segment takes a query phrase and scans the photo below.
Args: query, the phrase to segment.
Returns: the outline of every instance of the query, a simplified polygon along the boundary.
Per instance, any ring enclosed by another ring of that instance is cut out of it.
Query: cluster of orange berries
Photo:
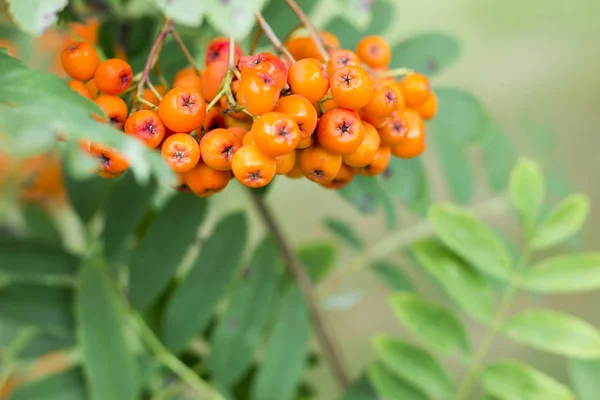
[[[208,43],[204,71],[188,67],[176,73],[171,90],[161,85],[143,90],[141,109],[130,112],[122,97],[134,82],[131,66],[119,58],[101,61],[93,47],[85,42],[74,43],[63,51],[61,59],[64,70],[74,80],[68,83],[72,89],[96,102],[114,126],[141,140],[149,147],[159,149],[165,161],[180,176],[179,190],[189,190],[202,197],[222,191],[233,177],[246,186],[256,188],[268,185],[277,174],[294,178],[305,177],[327,188],[341,188],[351,181],[354,174],[377,175],[386,169],[392,156],[407,158],[418,156],[425,150],[425,120],[433,118],[437,109],[437,100],[426,77],[417,73],[408,73],[399,80],[387,73],[391,55],[390,47],[382,37],[367,36],[359,42],[355,51],[341,49],[337,37],[327,32],[321,32],[328,54],[327,60],[310,37],[292,37],[285,44],[295,61],[266,52],[254,55],[243,55],[239,45],[232,49],[237,76],[228,75],[230,42],[221,36]],[[117,151],[87,142],[84,149],[101,160],[100,174],[105,177],[117,176],[129,167],[127,161]]]

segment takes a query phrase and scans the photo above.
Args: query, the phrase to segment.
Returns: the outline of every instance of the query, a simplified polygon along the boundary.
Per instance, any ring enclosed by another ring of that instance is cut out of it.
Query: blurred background
[[[598,250],[600,229],[600,186],[597,179],[600,168],[599,148],[600,104],[600,49],[597,18],[600,13],[600,2],[596,0],[443,0],[403,1],[388,0],[394,5],[395,15],[384,35],[394,44],[412,36],[427,32],[444,32],[455,36],[461,43],[461,57],[433,79],[434,86],[450,86],[470,91],[483,103],[489,114],[502,128],[519,155],[526,155],[543,162],[548,179],[560,178],[559,185],[567,185],[570,190],[584,192],[591,197],[591,215],[580,238],[571,246],[585,250]],[[373,334],[383,332],[407,336],[393,317],[387,303],[388,291],[381,282],[363,269],[347,274],[351,258],[341,253],[337,268],[318,289],[323,299],[358,293],[347,305],[326,311],[327,318],[354,376],[368,363],[376,358],[369,339]],[[390,234],[380,212],[365,216],[341,197],[306,180],[278,179],[266,199],[294,244],[332,239],[323,224],[324,218],[333,216],[350,222],[372,244]],[[526,304],[552,307],[570,312],[600,327],[600,294],[537,297],[524,295],[515,303],[515,311]],[[490,356],[515,357],[524,359],[563,382],[568,383],[565,361],[560,358],[519,346],[499,337]],[[443,170],[434,151],[427,151],[424,161],[434,203],[450,199]],[[493,197],[486,184],[482,166],[484,155],[477,148],[468,150],[476,185],[474,197],[470,204],[480,204]],[[248,207],[240,187],[229,188],[212,203],[211,222],[235,208]],[[413,278],[420,292],[444,302],[438,290],[399,252],[395,259],[405,272]],[[520,238],[515,220],[506,209],[486,218],[505,233],[518,246]],[[331,400],[335,386],[326,368],[320,365],[310,375],[317,381],[323,400]],[[62,43],[59,37],[48,33],[45,46],[32,49],[36,56],[31,61],[34,67],[56,69],[57,65],[35,61]],[[331,18],[333,4],[322,0],[310,12],[318,27],[327,28]],[[400,228],[409,230],[421,220],[399,205]],[[485,332],[483,326],[464,321],[469,325],[474,348]],[[453,377],[460,378],[465,370],[459,359],[449,365]],[[254,216],[256,239],[261,228],[258,219]],[[78,232],[67,232],[76,241]]]

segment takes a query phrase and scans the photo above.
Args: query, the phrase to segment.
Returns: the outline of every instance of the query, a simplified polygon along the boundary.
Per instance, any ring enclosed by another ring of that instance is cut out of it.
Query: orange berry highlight
[[[105,115],[113,126],[118,129],[122,129],[127,118],[128,111],[126,102],[119,97],[110,95],[101,95],[96,98],[95,102]],[[103,121],[104,119],[95,116],[95,120]]]
[[[337,108],[326,112],[322,115],[317,128],[318,141],[322,147],[332,152],[339,154],[349,154],[357,150],[365,136],[365,129],[357,113],[353,111],[342,108]]]
[[[244,185],[248,187],[255,188],[264,187],[272,181],[275,175],[277,167],[275,159],[265,155],[254,145],[243,145],[234,155],[232,161],[232,171],[236,178]]]
[[[391,58],[391,51],[389,45],[385,39],[379,36],[374,35],[370,36],[367,36],[360,40],[357,45],[356,52],[359,58],[367,65],[372,68],[377,68],[386,67],[389,65]]]
[[[235,153],[242,145],[242,139],[238,138],[237,136],[227,129],[218,128],[220,129],[214,129],[203,136],[200,142],[200,150],[203,161],[210,167],[217,170],[227,171],[231,169],[231,165],[232,159]]]
[[[73,80],[86,81],[93,77],[100,63],[100,59],[98,53],[92,45],[86,42],[76,42],[71,44],[63,50],[60,57],[62,66],[64,70]]]
[[[297,124],[292,118],[285,114],[277,112],[269,112],[256,119],[252,125],[253,139],[256,145],[263,154],[272,157],[280,156],[294,150],[299,143],[301,134]]]
[[[149,110],[142,110],[134,113],[126,120],[124,128],[126,133],[143,141],[149,148],[156,148],[162,141],[165,135],[165,128],[163,123],[156,112]]]
[[[371,97],[372,91],[372,83],[369,75],[363,68],[351,66],[346,66],[335,71],[331,77],[330,82],[331,93],[335,101],[342,107],[350,109],[359,109],[367,105]]]
[[[342,164],[342,156],[338,154],[329,151],[324,148],[318,146],[314,146],[300,151],[299,156],[299,163],[303,173],[309,180],[321,184],[330,182],[337,176]]]
[[[177,133],[168,137],[163,143],[161,151],[162,157],[172,169],[174,171],[178,173],[184,173],[193,169],[198,163],[200,159],[200,148],[196,140],[191,135],[184,133]]]
[[[175,132],[190,132],[202,126],[206,115],[206,102],[197,89],[187,88],[174,88],[167,92],[159,104],[158,111],[160,118],[166,127]]]
[[[307,58],[298,61],[291,66],[288,71],[288,80],[292,93],[301,95],[308,99],[311,103],[315,103],[324,97],[329,89],[329,81],[322,62],[314,58]]]
[[[94,74],[94,80],[96,85],[101,92],[111,95],[119,95],[129,88],[133,80],[133,75],[131,67],[128,63],[120,59],[110,59],[100,63]]]

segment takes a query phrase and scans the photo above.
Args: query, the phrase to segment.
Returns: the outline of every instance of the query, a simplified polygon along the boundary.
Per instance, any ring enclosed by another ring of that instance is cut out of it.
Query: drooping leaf
[[[377,35],[383,33],[392,21],[394,16],[394,8],[392,4],[383,0],[376,0],[371,2],[367,2],[356,0],[338,0],[335,9],[339,11],[338,15],[330,21],[324,30],[333,33],[339,38],[341,47],[354,50],[359,42],[364,36],[371,35]],[[352,13],[347,11],[352,9]]]
[[[369,368],[368,373],[369,379],[371,383],[375,388],[378,394],[385,399],[421,400],[425,400],[426,398],[423,394],[404,382],[396,376],[394,374],[391,369],[381,362],[376,362]],[[372,398],[376,399],[377,397]]]
[[[546,259],[529,268],[523,280],[523,285],[529,290],[545,293],[563,293],[584,292],[594,290],[600,288],[600,253],[581,253],[583,254],[565,255],[557,256]]]
[[[520,159],[510,175],[510,196],[514,207],[525,226],[527,232],[531,232],[538,218],[545,196],[545,187],[543,174],[539,166],[531,160],[525,159]]]
[[[446,372],[436,359],[423,349],[403,341],[383,335],[375,336],[373,344],[379,358],[388,369],[395,375],[407,383],[425,394],[429,397],[438,398],[449,398],[454,389],[451,381]]]
[[[118,299],[119,295],[110,284],[108,277],[103,269],[102,261],[90,261],[82,266],[79,278],[79,289],[76,305],[80,331],[79,338],[83,356],[83,365],[92,400],[119,399],[136,399],[140,395],[139,372],[135,357],[127,342],[125,331],[126,325],[124,311]]]
[[[108,180],[95,175],[83,180],[77,180],[65,171],[63,174],[65,184],[70,202],[72,206],[83,222],[89,222],[106,204],[109,194],[115,183],[111,180]]]
[[[310,335],[310,322],[308,318],[308,312],[302,294],[295,285],[289,285],[284,293],[278,317],[275,326],[267,344],[266,353],[252,387],[251,396],[252,400],[291,400],[299,383],[306,366],[306,354],[308,350],[308,342]]]
[[[494,232],[480,221],[470,212],[449,204],[433,206],[430,210],[428,216],[434,230],[444,244],[474,267],[484,273],[499,279],[508,280],[512,263],[511,258],[503,244]]]
[[[587,359],[600,357],[600,332],[591,324],[576,317],[556,311],[539,309],[532,309],[520,313],[508,320],[502,329],[506,335],[515,341],[525,345],[552,353],[578,358]]]
[[[255,22],[255,13],[260,10],[265,0],[229,0],[226,2],[219,0],[209,0],[205,2],[206,6],[206,18],[220,33],[226,36],[232,34],[236,40],[244,39],[249,33]]]
[[[346,391],[339,400],[379,400],[379,398],[367,376],[361,375]]]
[[[364,241],[349,223],[336,218],[326,218],[324,222],[326,227],[334,236],[338,238],[347,245],[347,246],[356,251],[361,251],[364,247]]]
[[[485,322],[489,321],[494,309],[494,293],[492,289],[480,275],[469,265],[465,263],[445,247],[433,240],[427,240],[416,243],[413,247],[414,254],[428,274],[433,277],[451,299],[463,310],[473,317]]]
[[[484,136],[480,144],[483,159],[484,169],[487,176],[489,186],[492,191],[497,194],[505,190],[508,184],[510,175],[516,160],[516,152],[506,133],[496,124],[491,121],[488,121]]]
[[[54,223],[46,211],[39,206],[31,204],[23,207],[22,209],[25,222],[27,226],[27,237],[33,239],[44,241],[50,243],[60,243],[60,235]]]
[[[435,75],[452,64],[458,58],[460,51],[460,45],[458,39],[450,34],[439,32],[427,32],[408,38],[396,46],[393,50],[391,64],[392,68],[409,68],[415,71],[431,76]]]
[[[336,248],[333,244],[319,241],[320,242],[308,243],[300,246],[297,252],[298,257],[304,267],[307,271],[311,279],[315,283],[319,283],[330,271],[335,265],[337,254]]]
[[[428,186],[428,180],[421,158],[403,159],[392,157],[387,169],[382,176],[382,180],[383,184],[391,195],[400,199],[411,211],[422,215],[425,214],[430,202],[430,194]]]
[[[600,360],[597,359],[593,360],[569,359],[569,376],[577,396],[577,400],[595,400],[600,392],[600,380],[598,380],[598,376],[600,376]]]
[[[451,354],[454,350],[458,350],[467,355],[470,351],[470,347],[468,337],[465,329],[461,323],[450,311],[443,307],[432,303],[425,299],[414,294],[406,293],[397,293],[390,296],[390,301],[394,314],[413,335],[426,344],[445,354]]]
[[[68,0],[8,0],[8,9],[17,25],[24,31],[32,35],[36,36],[40,35],[59,19],[57,15],[67,4]]]
[[[233,295],[226,312],[220,318],[212,338],[211,352],[208,357],[207,362],[215,380],[222,386],[229,387],[238,380],[251,365],[257,348],[261,342],[263,332],[276,302],[277,288],[279,280],[279,274],[277,269],[279,257],[278,250],[272,238],[266,237],[255,250],[248,267],[244,269],[237,280]]]
[[[193,0],[178,0],[174,1],[170,0],[153,0],[163,13],[177,23],[186,26],[197,27],[201,25],[204,14],[207,10],[207,3]]]
[[[247,239],[247,222],[243,213],[237,212],[224,218],[217,224],[209,238],[204,242],[200,255],[184,279],[179,284],[166,304],[161,328],[162,336],[168,348],[175,350],[181,350],[194,335],[202,330],[209,321],[214,307],[227,289],[239,264]]]
[[[574,400],[574,396],[566,386],[558,382],[549,376],[521,362],[509,360],[495,362],[487,366],[479,376],[481,384],[485,390],[499,400],[530,400],[539,399],[568,400]]]
[[[135,252],[130,267],[130,300],[135,308],[142,310],[150,306],[166,287],[183,258],[188,248],[197,240],[196,234],[206,214],[208,202],[204,199],[200,199],[188,193],[179,193],[172,197],[162,211],[156,216],[144,238]]]
[[[10,397],[10,400],[80,400],[86,398],[87,392],[81,369],[76,367],[56,374],[49,375],[40,379],[30,381],[18,386],[15,391]]]
[[[405,273],[396,266],[386,261],[375,261],[370,268],[381,280],[395,292],[414,292],[414,286],[411,280],[406,275]]]
[[[532,247],[536,249],[545,249],[561,243],[575,235],[581,228],[586,220],[589,213],[589,200],[587,196],[579,194],[575,194],[568,197],[555,207],[547,217],[542,222],[536,231],[531,243]]]

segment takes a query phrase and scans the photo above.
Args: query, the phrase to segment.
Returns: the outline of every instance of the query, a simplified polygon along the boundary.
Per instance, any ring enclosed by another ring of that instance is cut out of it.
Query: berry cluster
[[[201,198],[222,191],[233,177],[246,186],[256,188],[269,184],[276,175],[286,175],[291,178],[305,177],[327,188],[338,189],[350,182],[354,174],[377,175],[386,169],[392,156],[407,158],[418,156],[425,150],[425,121],[434,117],[438,103],[426,76],[408,71],[399,79],[387,68],[391,58],[390,46],[379,36],[366,36],[357,45],[355,51],[340,48],[339,40],[329,32],[320,32],[326,53],[321,52],[312,37],[295,36],[286,41],[285,47],[289,52],[285,59],[268,52],[245,56],[239,46],[220,36],[208,44],[203,71],[189,66],[176,74],[171,88],[151,84],[131,95],[136,105],[129,109],[122,97],[136,88],[134,75],[128,63],[117,58],[101,61],[93,46],[82,41],[69,45],[61,55],[62,67],[73,80],[69,84],[72,89],[95,102],[104,113],[106,118],[95,116],[145,143],[148,147],[159,149],[165,161],[180,177],[179,190],[190,190]],[[84,143],[83,149],[100,159],[100,176],[117,177],[128,168],[128,161],[116,151],[93,143]]]

